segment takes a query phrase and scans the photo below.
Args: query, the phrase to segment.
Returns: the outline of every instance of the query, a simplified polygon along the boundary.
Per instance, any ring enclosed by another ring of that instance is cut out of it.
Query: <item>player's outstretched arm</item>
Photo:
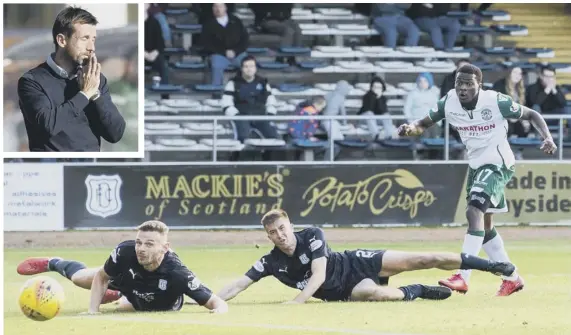
[[[245,274],[244,276],[225,286],[217,295],[224,301],[228,301],[232,299],[240,293],[245,290],[255,282],[247,276]]]
[[[534,110],[526,107],[525,106],[521,106],[522,111],[521,115],[521,119],[530,121],[531,123],[538,132],[543,139],[543,142],[541,148],[544,152],[550,154],[554,154],[557,149],[557,147],[554,142],[552,136],[546,123],[544,119],[541,114]]]
[[[110,277],[108,275],[105,271],[103,267],[101,267],[94,276],[91,288],[91,294],[90,303],[88,311],[89,314],[94,314],[98,313],[101,302],[108,287]]]
[[[326,276],[327,257],[323,256],[313,260],[311,264],[311,272],[312,274],[308,281],[306,286],[296,297],[292,302],[295,303],[305,303],[321,286],[325,282]]]
[[[204,306],[212,312],[215,313],[226,313],[228,310],[228,304],[218,296],[214,294],[213,294]]]
[[[399,136],[418,136],[422,134],[425,130],[425,129],[429,128],[436,123],[429,117],[431,116],[427,116],[423,118],[415,121],[410,124],[403,124],[399,127],[397,131]]]

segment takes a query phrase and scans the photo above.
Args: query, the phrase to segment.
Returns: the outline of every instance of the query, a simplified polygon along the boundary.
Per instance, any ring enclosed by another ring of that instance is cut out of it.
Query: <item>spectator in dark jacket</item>
[[[378,115],[390,115],[388,109],[386,97],[383,95],[386,90],[386,83],[379,77],[375,77],[371,80],[369,91],[362,97],[362,106],[358,114],[371,116]],[[392,120],[386,119],[382,120],[385,137],[393,137],[397,132]],[[378,123],[378,120],[369,119],[367,123],[370,134],[378,141],[380,134]]]
[[[248,33],[240,19],[233,15],[227,14],[225,4],[217,3],[212,6],[214,17],[204,25],[201,37],[204,50],[210,57],[210,64],[212,71],[212,84],[217,85],[222,85],[224,78],[224,71],[231,65],[239,67],[243,58],[247,56],[246,51],[249,41]]]
[[[222,99],[222,106],[225,114],[230,116],[237,115],[253,115],[257,116],[269,114],[274,115],[278,112],[275,107],[276,101],[271,88],[266,79],[256,75],[257,70],[256,65],[256,59],[252,56],[247,56],[242,60],[240,73],[228,82],[225,87]],[[270,121],[260,120],[255,121],[247,120],[235,120],[237,139],[241,142],[249,138],[252,130],[256,130],[265,138],[279,138],[277,131]]]
[[[523,77],[523,70],[519,67],[513,67],[508,69],[507,76],[495,82],[492,89],[495,91],[508,95],[513,99],[513,101],[522,105],[526,105],[526,89]],[[531,128],[530,122],[526,120],[520,120],[508,119],[508,136],[515,135],[519,137],[527,137]]]
[[[541,66],[539,80],[527,88],[526,105],[527,107],[536,109],[538,105],[541,113],[545,115],[562,114],[568,114],[569,112],[566,106],[566,100],[561,88],[556,82],[556,69],[550,65]],[[555,126],[559,124],[559,120],[554,119],[545,121],[549,125]]]
[[[198,23],[202,25],[203,25],[216,17],[213,14],[213,7],[214,3],[203,3],[201,4],[195,4],[193,5],[198,6],[197,14],[198,14],[199,19]],[[233,14],[235,13],[236,5],[235,3],[226,3],[226,12],[229,14]]]
[[[374,29],[378,31],[383,36],[384,46],[391,48],[395,48],[397,44],[398,35],[403,33],[406,37],[405,42],[405,46],[417,46],[420,38],[420,31],[413,21],[405,15],[405,11],[410,8],[411,4],[407,4],[403,3],[399,4],[394,4],[383,3],[379,4],[374,4],[372,9],[373,25]]]
[[[158,6],[151,5],[146,12],[147,16],[144,25],[144,51],[145,65],[150,65],[152,69],[158,72],[161,78],[160,84],[168,84],[168,66],[166,58],[164,54],[165,42],[163,32],[160,23],[154,14],[153,14]]]
[[[439,3],[414,3],[407,12],[407,15],[412,19],[421,30],[430,34],[434,48],[438,50],[450,49],[454,47],[457,38],[460,32],[461,26],[458,19],[449,17],[446,15],[451,8],[451,4]],[[443,32],[445,32],[445,36],[443,36]]]
[[[257,3],[248,5],[254,13],[255,17],[254,23],[262,32],[280,35],[281,39],[280,45],[283,47],[301,46],[301,38],[302,40],[301,30],[299,26],[295,21],[291,19],[293,3]],[[289,57],[288,62],[291,66],[295,64],[295,57]]]

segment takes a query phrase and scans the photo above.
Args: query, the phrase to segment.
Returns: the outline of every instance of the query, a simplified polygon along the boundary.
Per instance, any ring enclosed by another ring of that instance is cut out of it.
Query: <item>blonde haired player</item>
[[[25,275],[32,275],[49,271],[56,271],[74,282],[77,286],[91,290],[91,296],[88,313],[93,314],[99,312],[100,304],[106,301],[105,297],[110,295],[108,288],[119,291],[122,297],[119,304],[118,310],[155,311],[172,311],[180,310],[183,304],[183,296],[186,295],[213,312],[223,313],[228,310],[227,303],[214,294],[182,263],[177,254],[170,249],[167,225],[159,221],[147,221],[140,225],[135,239],[122,242],[113,250],[102,268],[87,269],[84,264],[74,261],[67,261],[60,258],[30,258],[19,264],[18,273]]]
[[[554,154],[557,149],[546,123],[539,113],[514,102],[511,97],[492,90],[482,90],[482,71],[477,67],[468,63],[457,70],[455,89],[449,91],[425,117],[410,124],[402,124],[397,131],[402,136],[419,136],[424,130],[445,118],[458,132],[467,149],[469,165],[467,188],[467,204],[466,215],[469,226],[463,243],[462,252],[471,255],[477,256],[482,246],[491,260],[495,261],[508,262],[509,258],[505,249],[503,240],[493,225],[492,220],[493,213],[508,212],[504,189],[515,172],[515,159],[507,138],[508,127],[507,119],[521,119],[531,121],[543,139],[541,150],[548,154]],[[440,285],[466,294],[471,271],[466,269],[458,272],[447,279],[439,281]],[[524,280],[515,272],[510,276],[504,276],[501,286],[497,293],[498,296],[507,296],[524,288]]]

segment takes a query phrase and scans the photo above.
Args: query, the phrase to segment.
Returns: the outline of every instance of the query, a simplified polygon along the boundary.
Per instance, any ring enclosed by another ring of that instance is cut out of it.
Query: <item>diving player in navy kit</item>
[[[18,266],[18,273],[23,274],[35,274],[48,271],[56,271],[76,282],[78,276],[73,276],[80,271],[85,271],[80,276],[83,283],[91,282],[91,286],[83,285],[77,285],[91,290],[91,298],[88,313],[93,314],[97,313],[108,288],[114,290],[120,291],[122,296],[119,302],[118,310],[153,311],[165,311],[180,310],[183,304],[183,296],[187,295],[200,305],[205,307],[213,312],[222,313],[226,312],[228,308],[227,303],[212,293],[187,267],[183,265],[178,256],[170,249],[167,241],[168,227],[160,221],[147,221],[139,226],[136,239],[122,242],[113,250],[103,267],[96,269],[87,269],[83,264],[73,261],[65,261],[59,258],[34,258],[26,260]]]
[[[261,221],[270,239],[275,245],[271,252],[262,257],[244,276],[224,287],[217,296],[228,301],[262,278],[271,275],[287,286],[302,290],[294,299],[286,303],[303,303],[312,297],[326,301],[376,301],[413,300],[420,298],[434,300],[442,300],[450,297],[452,291],[448,287],[422,285],[418,284],[396,288],[379,285],[388,283],[388,277],[407,271],[435,268],[446,270],[455,269],[474,269],[489,272],[498,275],[510,275],[516,268],[510,263],[495,262],[473,256],[444,252],[435,253],[419,252],[405,252],[389,250],[358,250],[333,253],[327,244],[322,230],[318,228],[308,228],[299,232],[295,232],[286,212],[282,210],[272,210],[264,215]]]

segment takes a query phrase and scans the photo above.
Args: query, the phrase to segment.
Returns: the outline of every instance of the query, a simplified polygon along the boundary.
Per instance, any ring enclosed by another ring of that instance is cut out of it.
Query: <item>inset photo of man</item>
[[[133,157],[143,156],[143,148],[139,148],[139,123],[144,121],[138,112],[138,5],[117,3],[105,4],[4,4],[4,151],[7,156],[41,157],[58,152],[88,152],[92,158]]]

